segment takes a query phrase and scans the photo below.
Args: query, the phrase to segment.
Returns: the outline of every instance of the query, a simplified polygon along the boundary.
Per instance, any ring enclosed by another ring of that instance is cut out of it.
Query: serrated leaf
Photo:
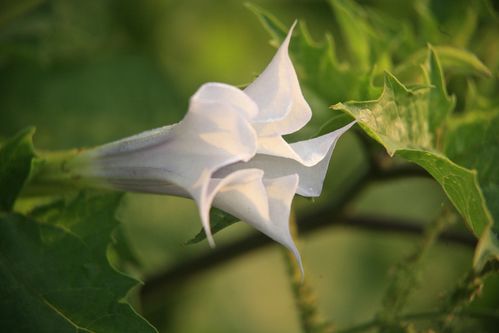
[[[479,180],[486,171],[481,168],[477,171],[469,168],[470,164],[459,164],[449,158],[442,148],[442,132],[445,128],[447,118],[455,102],[446,93],[444,84],[443,75],[438,59],[434,51],[430,50],[427,75],[429,88],[414,90],[409,90],[394,77],[390,73],[386,75],[383,93],[378,100],[363,102],[350,102],[333,106],[333,108],[343,110],[357,119],[363,129],[371,136],[383,145],[390,155],[398,155],[423,167],[440,183],[450,200],[465,219],[469,227],[475,235],[480,236],[487,227],[493,223],[493,219],[491,215]],[[487,145],[491,143],[479,138],[480,145]]]
[[[398,81],[394,76],[387,72],[385,76],[384,90],[379,99],[373,101],[340,103],[333,106],[333,109],[339,110],[343,110],[359,121],[359,124],[374,138],[384,146],[392,157],[398,150],[406,148],[414,149],[433,150],[435,138],[430,129],[430,110],[428,107],[430,99],[429,88],[414,90],[410,90]]]
[[[488,209],[481,189],[478,182],[476,171],[465,168],[455,163],[441,153],[418,150],[400,149],[395,153],[400,156],[423,167],[438,181],[453,204],[464,218],[468,226],[476,236],[480,236],[485,228],[492,222],[492,218]]]
[[[445,152],[449,158],[466,168],[478,171],[478,179],[480,186],[487,201],[487,205],[495,221],[499,221],[499,111],[494,112],[476,112],[470,113],[463,117],[456,118],[450,123],[451,127],[446,137],[445,144]],[[499,232],[499,228],[496,227],[495,232]]]
[[[216,234],[216,233],[241,220],[216,208],[212,208],[210,212],[211,230],[212,234]],[[202,228],[193,238],[185,243],[189,245],[198,243],[206,239],[206,234]]]
[[[5,214],[0,219],[0,326],[7,332],[121,332],[155,332],[157,331],[138,315],[134,311],[124,300],[129,290],[136,285],[136,281],[117,272],[109,265],[106,254],[111,232],[118,223],[114,218],[114,212],[120,200],[119,194],[93,196],[81,195],[69,203],[63,211],[37,214],[43,221],[17,214]]]
[[[491,214],[493,222],[486,226],[481,235],[474,259],[474,266],[476,270],[480,270],[491,256],[499,260],[499,144],[499,110],[489,112],[474,112],[452,120],[445,144],[445,152],[453,160],[467,168],[477,171],[478,182],[483,193],[487,207]]]
[[[32,142],[32,137],[35,131],[35,128],[28,128],[18,133],[13,137],[5,142],[0,149],[0,210],[11,211],[17,197],[21,191],[30,174],[33,159],[35,155]]]

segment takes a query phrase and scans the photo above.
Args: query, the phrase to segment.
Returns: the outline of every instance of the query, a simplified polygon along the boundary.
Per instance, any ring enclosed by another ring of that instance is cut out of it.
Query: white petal
[[[249,220],[270,221],[268,197],[263,181],[263,171],[258,169],[243,169],[234,172],[221,179],[212,179],[210,186],[210,192],[214,198],[213,205],[245,221]]]
[[[227,177],[233,176],[231,182],[226,183],[227,186],[221,187],[214,200],[214,206],[219,208],[239,218],[288,248],[293,253],[297,260],[303,273],[301,258],[292,238],[289,227],[289,222],[291,205],[298,183],[298,175],[293,175],[272,179],[264,179],[263,181],[257,177],[244,179],[244,174],[239,178],[234,176],[238,170]],[[265,198],[268,204],[264,204],[262,198]],[[264,214],[267,208],[268,214]],[[248,171],[248,169],[238,171]]]
[[[85,157],[93,156],[97,158],[101,156],[109,157],[127,153],[131,151],[135,151],[163,143],[168,140],[171,129],[177,125],[175,124],[142,132],[138,134],[116,141],[100,146],[87,152]]]
[[[87,171],[86,177],[104,178],[126,190],[152,191],[158,192],[163,184],[167,195],[171,191],[180,189],[188,193],[196,202],[199,207],[203,225],[211,245],[213,245],[209,223],[209,205],[211,204],[208,186],[213,172],[223,166],[240,161],[248,161],[256,152],[256,133],[249,121],[254,109],[244,113],[240,111],[253,105],[251,100],[241,91],[237,89],[232,90],[232,98],[225,100],[210,99],[206,85],[191,100],[188,113],[181,122],[169,128],[156,130],[98,148],[92,153],[97,160],[97,168]],[[221,87],[225,94],[229,89]],[[150,186],[154,181],[156,185]]]
[[[265,70],[257,77],[255,81],[244,90],[256,103],[260,109],[260,111],[254,125],[260,135],[282,135],[292,133],[303,127],[311,119],[311,111],[301,92],[297,76],[288,54],[288,48],[293,29],[296,24],[296,21],[272,60]]]
[[[315,165],[324,159],[334,141],[342,134],[336,132],[332,132],[322,136],[307,140],[289,144],[280,136],[264,137],[258,137],[258,145],[257,154],[267,155],[295,160],[301,164],[308,167]]]
[[[257,116],[259,111],[258,107],[252,99],[245,93],[241,90],[233,86],[222,83],[206,83],[200,87],[192,98],[194,100],[202,100],[208,102],[222,102],[226,104],[229,104],[240,112],[247,115],[249,118],[253,118]]]
[[[286,150],[283,149],[283,154],[270,155],[262,154],[258,154],[248,162],[229,165],[219,170],[215,173],[215,177],[220,177],[240,169],[249,168],[257,168],[265,171],[265,178],[270,178],[279,177],[287,175],[298,174],[299,178],[299,183],[297,191],[298,194],[309,197],[316,197],[320,195],[330,159],[336,143],[343,133],[356,123],[353,122],[343,127],[320,137],[292,144],[290,150],[285,154]],[[290,156],[292,155],[289,151],[293,151],[296,156]],[[325,151],[324,147],[328,148]],[[315,162],[315,164],[308,163]]]

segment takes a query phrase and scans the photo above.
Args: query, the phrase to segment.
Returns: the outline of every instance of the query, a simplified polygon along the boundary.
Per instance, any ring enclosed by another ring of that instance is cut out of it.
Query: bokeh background
[[[148,129],[179,121],[186,112],[189,98],[203,82],[216,81],[242,86],[250,82],[269,62],[275,50],[269,43],[270,38],[254,14],[240,1],[95,0],[25,0],[9,1],[1,0],[0,5],[0,138],[4,138],[29,125],[37,126],[35,144],[39,150],[54,150],[97,145]],[[139,310],[163,332],[301,332],[280,245],[274,244],[245,254],[180,280],[158,292],[151,304],[141,304],[136,290],[131,296]],[[419,236],[368,231],[343,225],[323,228],[300,237],[299,243],[305,263],[306,277],[315,290],[322,314],[339,329],[371,319],[379,306],[394,266],[412,252],[419,240]],[[185,245],[200,229],[197,211],[191,200],[128,193],[119,212],[123,225],[122,234],[137,261],[123,269],[143,280],[211,251],[207,244]],[[436,218],[448,203],[440,187],[430,179],[409,178],[372,184],[348,207],[351,214],[399,218],[426,224]],[[417,311],[431,308],[470,268],[473,252],[471,247],[448,242],[440,242],[433,247],[421,273],[419,287],[411,299],[409,310]],[[335,152],[322,197],[314,201],[296,198],[295,203],[299,211],[315,210],[333,201],[366,162],[356,136],[351,133],[341,139]],[[295,19],[306,22],[313,37],[320,41],[328,30],[334,37],[337,24],[327,1],[255,0],[254,3],[270,11],[289,27]],[[415,1],[359,1],[398,20],[413,21]],[[497,46],[486,42],[499,36],[484,28],[481,45],[475,45],[486,65],[497,69]],[[467,7],[467,1],[433,1],[429,7],[442,22]],[[255,232],[243,223],[238,223],[216,235],[217,245],[231,244]],[[483,297],[474,303],[476,307],[497,304],[498,279],[488,279]],[[343,100],[320,101],[309,96],[314,112],[325,114],[328,106]],[[454,229],[467,233],[460,223]]]

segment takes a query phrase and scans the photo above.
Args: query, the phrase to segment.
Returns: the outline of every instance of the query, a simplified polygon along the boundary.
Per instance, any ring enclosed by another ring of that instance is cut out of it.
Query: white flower
[[[290,206],[295,193],[305,196],[319,196],[332,152],[339,137],[351,127],[353,123],[328,134],[309,140],[288,144],[281,136],[301,129],[311,119],[311,111],[301,92],[296,74],[288,54],[292,28],[269,65],[259,77],[244,90],[223,83],[207,83],[200,87],[190,100],[188,112],[182,121],[177,124],[149,131],[87,151],[80,156],[73,166],[73,172],[88,180],[104,181],[112,187],[124,190],[182,196],[192,198],[198,206],[203,227],[210,245],[214,245],[209,222],[209,211],[211,206],[217,207],[239,218],[285,246],[292,251],[301,265],[300,256],[289,231]]]

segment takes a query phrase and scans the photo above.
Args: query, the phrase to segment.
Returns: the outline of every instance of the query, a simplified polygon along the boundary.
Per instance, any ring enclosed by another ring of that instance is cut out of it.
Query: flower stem
[[[450,224],[454,223],[455,217],[450,211],[444,209],[439,217],[429,224],[425,229],[419,244],[414,250],[412,254],[396,265],[394,272],[393,277],[386,291],[382,302],[383,306],[377,316],[379,323],[384,325],[384,329],[388,331],[393,330],[402,330],[400,322],[398,318],[408,301],[411,295],[418,287],[420,283],[420,272],[422,268],[422,264],[426,258],[430,249],[444,229]]]
[[[56,193],[58,194],[90,187],[97,187],[96,183],[82,177],[78,170],[84,167],[89,162],[84,159],[79,158],[84,149],[73,149],[69,150],[46,153],[39,153],[38,158],[34,161],[33,170],[28,184],[23,194],[29,196],[52,195]]]
[[[412,313],[399,316],[397,320],[404,321],[416,321],[433,320],[439,318],[445,318],[449,314],[444,311],[428,311],[426,312]],[[495,311],[485,311],[462,311],[456,314],[456,316],[464,318],[480,319],[495,320],[499,319],[499,314]],[[377,328],[384,324],[377,319],[375,319],[359,325],[336,331],[335,333],[356,333],[363,332]]]
[[[301,270],[292,253],[285,250],[284,253],[284,259],[288,267],[288,275],[290,279],[292,290],[297,308],[300,316],[302,327],[304,333],[328,333],[333,332],[333,327],[328,323],[323,320],[319,314],[316,297],[310,285],[303,279]],[[290,227],[293,238],[296,238],[297,230],[296,220],[294,214],[292,214],[290,220]]]

